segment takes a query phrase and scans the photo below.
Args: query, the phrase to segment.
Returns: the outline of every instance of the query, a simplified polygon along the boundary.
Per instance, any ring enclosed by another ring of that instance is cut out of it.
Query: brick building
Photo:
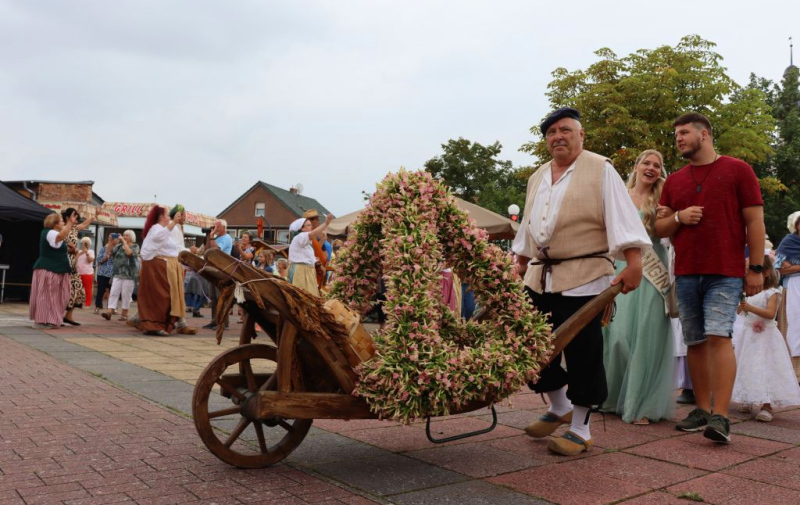
[[[291,223],[302,215],[306,210],[315,209],[323,216],[330,212],[315,199],[302,195],[294,188],[287,190],[262,182],[258,181],[216,217],[227,221],[229,232],[238,238],[244,231],[257,231],[259,217],[263,222],[263,237],[267,242],[288,243],[289,239],[288,227]]]

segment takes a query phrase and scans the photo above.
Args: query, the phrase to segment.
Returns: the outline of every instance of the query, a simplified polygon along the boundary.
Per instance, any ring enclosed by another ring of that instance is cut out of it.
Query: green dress
[[[618,413],[627,423],[644,418],[653,421],[669,418],[672,412],[673,401],[671,396],[674,368],[674,346],[669,319],[665,312],[664,299],[650,282],[643,277],[639,288],[630,293],[618,296],[616,300],[616,313],[612,322],[604,330],[604,360],[609,394],[602,410]],[[664,265],[668,265],[668,254],[658,238],[651,237],[654,250]],[[616,269],[618,274],[627,264],[621,260]]]

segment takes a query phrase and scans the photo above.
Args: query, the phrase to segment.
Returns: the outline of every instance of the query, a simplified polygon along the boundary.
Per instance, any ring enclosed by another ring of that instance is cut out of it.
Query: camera
[[[201,229],[201,233],[205,234],[209,234],[215,228],[211,227],[204,227],[202,228]]]

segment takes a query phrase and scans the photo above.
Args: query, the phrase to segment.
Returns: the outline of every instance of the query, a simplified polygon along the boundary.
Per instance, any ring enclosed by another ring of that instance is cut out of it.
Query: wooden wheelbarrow
[[[212,453],[226,463],[243,468],[262,468],[283,460],[303,441],[315,419],[377,419],[364,399],[352,396],[356,380],[354,353],[347,351],[350,331],[323,305],[323,301],[275,276],[238,261],[219,250],[210,250],[202,258],[187,252],[181,253],[179,260],[196,271],[221,291],[217,314],[222,319],[236,301],[243,307],[245,314],[238,345],[216,356],[201,373],[194,390],[192,407],[195,424],[201,439]],[[614,286],[594,299],[554,332],[554,356],[621,291],[621,286]],[[450,414],[464,413],[490,406],[493,400],[469,404]],[[271,342],[255,344],[256,323],[264,330]],[[219,339],[225,325],[218,321]],[[433,440],[428,430],[429,439],[440,442],[462,437]]]

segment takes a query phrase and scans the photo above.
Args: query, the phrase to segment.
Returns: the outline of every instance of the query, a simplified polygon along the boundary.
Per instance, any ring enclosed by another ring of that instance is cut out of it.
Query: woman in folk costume
[[[51,329],[61,327],[65,311],[70,295],[70,282],[71,268],[67,253],[66,239],[72,230],[74,222],[69,220],[65,223],[61,215],[57,213],[51,213],[45,219],[39,241],[39,257],[34,265],[29,307],[29,318],[34,321],[37,328],[46,328]]]
[[[652,249],[642,256],[644,279],[638,290],[618,297],[615,318],[605,330],[604,362],[609,393],[603,409],[618,413],[626,423],[643,424],[669,417],[672,409],[671,391],[674,366],[674,346],[670,321],[665,309],[670,287],[668,271],[669,259],[668,251],[655,235],[654,228],[658,204],[666,175],[663,171],[663,157],[657,150],[646,150],[639,155],[627,184],[629,194],[652,241]],[[619,261],[616,268],[618,273],[625,268],[625,261]]]
[[[75,321],[72,316],[74,308],[82,308],[85,298],[85,292],[81,278],[77,270],[78,250],[79,242],[78,233],[88,227],[92,223],[88,219],[79,224],[80,216],[76,209],[72,208],[68,208],[62,212],[62,218],[65,223],[71,223],[70,231],[65,241],[67,246],[68,258],[71,266],[70,283],[70,298],[67,305],[63,322],[75,326],[81,326]]]
[[[313,239],[319,239],[333,218],[333,214],[328,214],[323,224],[313,229],[312,220],[305,218],[299,218],[290,225],[290,231],[298,232],[293,238],[289,248],[289,260],[293,271],[291,283],[303,289],[316,296],[320,296],[317,276],[315,268],[317,261],[312,243]]]
[[[170,220],[165,207],[156,206],[148,213],[142,234],[143,240],[141,251],[142,260],[138,301],[139,323],[138,328],[148,335],[167,336],[185,314],[185,301],[182,268],[177,259],[179,248],[170,234],[180,219]]]
[[[791,214],[788,218],[787,226],[790,232],[781,241],[776,251],[775,258],[775,267],[781,275],[781,283],[784,288],[784,295],[779,309],[778,322],[779,328],[785,336],[796,375],[800,379],[800,226],[800,211]]]

